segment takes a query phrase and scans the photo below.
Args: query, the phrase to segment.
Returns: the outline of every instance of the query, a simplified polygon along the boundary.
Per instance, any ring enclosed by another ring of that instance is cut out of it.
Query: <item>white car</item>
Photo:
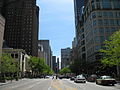
[[[75,77],[77,78],[74,79],[74,83],[75,82],[78,83],[76,82],[86,83],[86,80],[84,76],[83,75],[79,75]]]
[[[111,84],[112,85],[116,84],[116,80],[110,76],[101,76],[100,78],[96,79],[96,84],[107,85]]]

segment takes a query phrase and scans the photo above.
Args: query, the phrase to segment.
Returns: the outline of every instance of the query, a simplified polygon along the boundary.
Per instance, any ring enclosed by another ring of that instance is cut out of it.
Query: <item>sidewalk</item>
[[[7,81],[6,83],[1,83],[0,81],[0,86],[7,85],[5,84],[13,83],[14,81],[13,79],[12,83],[11,81]]]
[[[5,83],[1,83],[0,81],[0,86],[1,86],[14,83],[17,82],[25,80],[28,80],[28,78],[23,78],[21,79],[17,80],[19,81],[13,80],[12,79],[12,83],[10,80]]]
[[[115,83],[116,88],[120,89],[120,83],[119,81],[116,85]]]
[[[5,82],[7,83],[1,83],[0,81],[0,86],[1,86],[14,83],[19,81],[13,80],[12,79],[12,83],[11,80],[8,81]],[[21,79],[19,79],[20,82]]]

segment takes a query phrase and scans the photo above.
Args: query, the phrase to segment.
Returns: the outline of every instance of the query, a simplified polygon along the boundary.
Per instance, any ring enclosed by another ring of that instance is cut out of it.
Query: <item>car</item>
[[[47,75],[46,77],[45,75],[45,78],[49,78],[51,77]]]
[[[71,77],[67,75],[61,75],[60,74],[59,79],[69,79]]]
[[[77,77],[75,76],[74,76],[69,79],[72,81]]]
[[[110,76],[104,76],[106,75],[99,77],[101,78],[96,79],[96,84],[105,85],[113,85],[113,87],[115,83],[116,85],[116,80]]]
[[[74,82],[79,83],[77,82],[86,83],[86,80],[84,76],[83,75],[79,75],[75,77],[77,78],[74,79]]]
[[[90,75],[87,79],[88,82],[95,82],[97,78],[97,75],[93,74],[94,75]]]

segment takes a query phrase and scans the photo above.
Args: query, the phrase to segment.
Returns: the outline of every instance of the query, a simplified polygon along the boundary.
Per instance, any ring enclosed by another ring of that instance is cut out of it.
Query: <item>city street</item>
[[[0,90],[120,90],[120,87],[119,89],[116,85],[114,86],[107,86],[97,85],[94,83],[86,82],[88,83],[75,83],[72,81],[65,79],[61,79],[63,80],[57,79],[58,80],[54,79],[53,80],[51,79],[22,79],[24,80],[20,80],[16,82],[9,83],[4,85],[0,85]]]

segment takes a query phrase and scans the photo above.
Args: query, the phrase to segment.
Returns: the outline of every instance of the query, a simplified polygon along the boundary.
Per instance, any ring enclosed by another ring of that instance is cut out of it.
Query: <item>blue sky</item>
[[[75,31],[74,18],[74,7],[73,0],[37,0],[37,4],[40,8],[39,19],[40,17],[39,24],[40,22],[39,28],[40,26],[39,31],[40,29],[39,34],[39,39],[46,39],[50,40],[51,50],[52,48],[53,54],[53,55],[58,56],[60,56],[61,50],[61,48],[71,47],[72,45],[72,41],[75,35]]]

